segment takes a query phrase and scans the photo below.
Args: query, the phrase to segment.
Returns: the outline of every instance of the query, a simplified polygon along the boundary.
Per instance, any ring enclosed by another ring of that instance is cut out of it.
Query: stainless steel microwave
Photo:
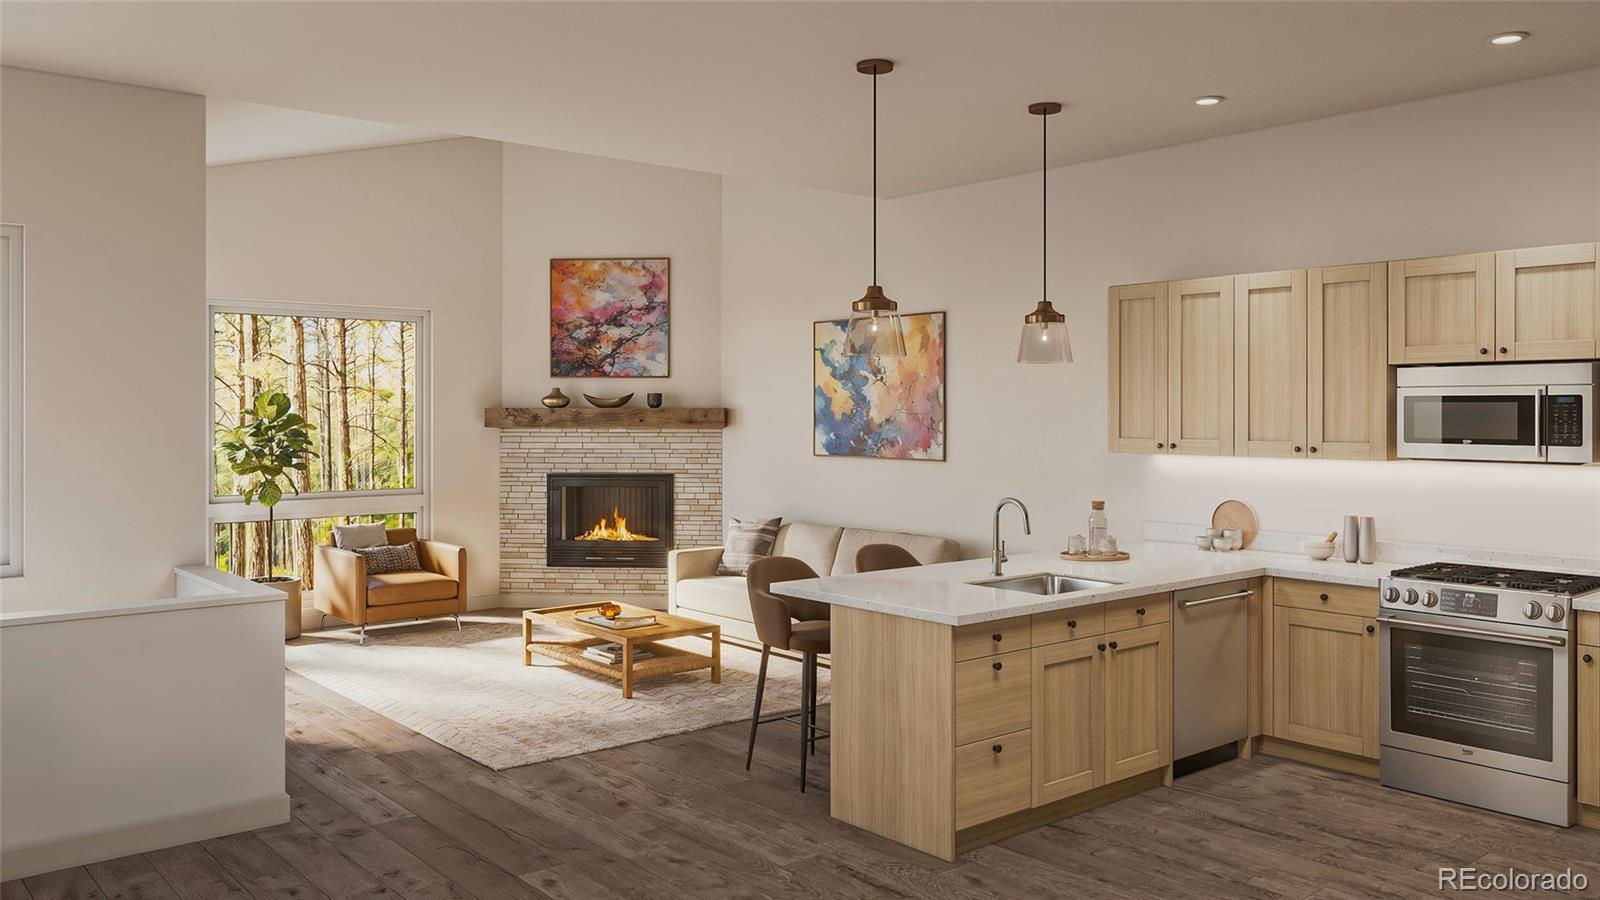
[[[1396,450],[1400,458],[1587,464],[1596,461],[1594,391],[1600,363],[1566,363],[1401,367],[1396,376]]]

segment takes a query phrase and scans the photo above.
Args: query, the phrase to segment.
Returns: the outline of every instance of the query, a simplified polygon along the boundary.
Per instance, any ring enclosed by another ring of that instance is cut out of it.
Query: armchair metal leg
[[[318,630],[325,628],[327,613],[319,613],[319,623]]]
[[[365,623],[360,625],[358,644],[364,645],[366,625]]]
[[[754,709],[752,715],[746,763],[747,771],[751,768],[758,724],[760,723],[760,715],[770,652],[770,645],[763,644],[762,653],[755,695]]]
[[[453,617],[459,633],[462,630],[461,619],[459,614],[452,614]]]

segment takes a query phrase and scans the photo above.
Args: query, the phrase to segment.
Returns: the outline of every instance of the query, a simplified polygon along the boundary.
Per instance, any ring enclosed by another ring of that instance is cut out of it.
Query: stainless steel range
[[[1575,664],[1572,656],[1573,598],[1600,593],[1600,577],[1452,563],[1436,563],[1396,570],[1381,582],[1380,638],[1381,780],[1385,785],[1564,826],[1574,821]]]

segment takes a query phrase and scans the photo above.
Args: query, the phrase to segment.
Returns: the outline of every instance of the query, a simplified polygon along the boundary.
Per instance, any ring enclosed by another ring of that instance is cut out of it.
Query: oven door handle
[[[1393,617],[1377,617],[1380,623],[1424,630],[1430,630],[1465,634],[1506,641],[1554,647],[1565,647],[1568,641],[1564,637],[1518,635],[1461,626],[1432,623],[1424,623]]]

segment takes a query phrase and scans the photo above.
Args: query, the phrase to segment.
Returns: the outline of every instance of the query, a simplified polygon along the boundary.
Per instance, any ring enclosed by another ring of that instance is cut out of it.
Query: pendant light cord
[[[1048,192],[1047,133],[1048,115],[1041,115],[1041,213],[1042,225],[1041,230],[1042,242],[1041,265],[1041,300],[1048,300],[1048,264],[1047,260],[1048,248]]]
[[[872,258],[872,284],[878,284],[877,256],[878,248],[878,187],[877,142],[878,109],[877,94],[878,66],[873,67],[872,84]]]

